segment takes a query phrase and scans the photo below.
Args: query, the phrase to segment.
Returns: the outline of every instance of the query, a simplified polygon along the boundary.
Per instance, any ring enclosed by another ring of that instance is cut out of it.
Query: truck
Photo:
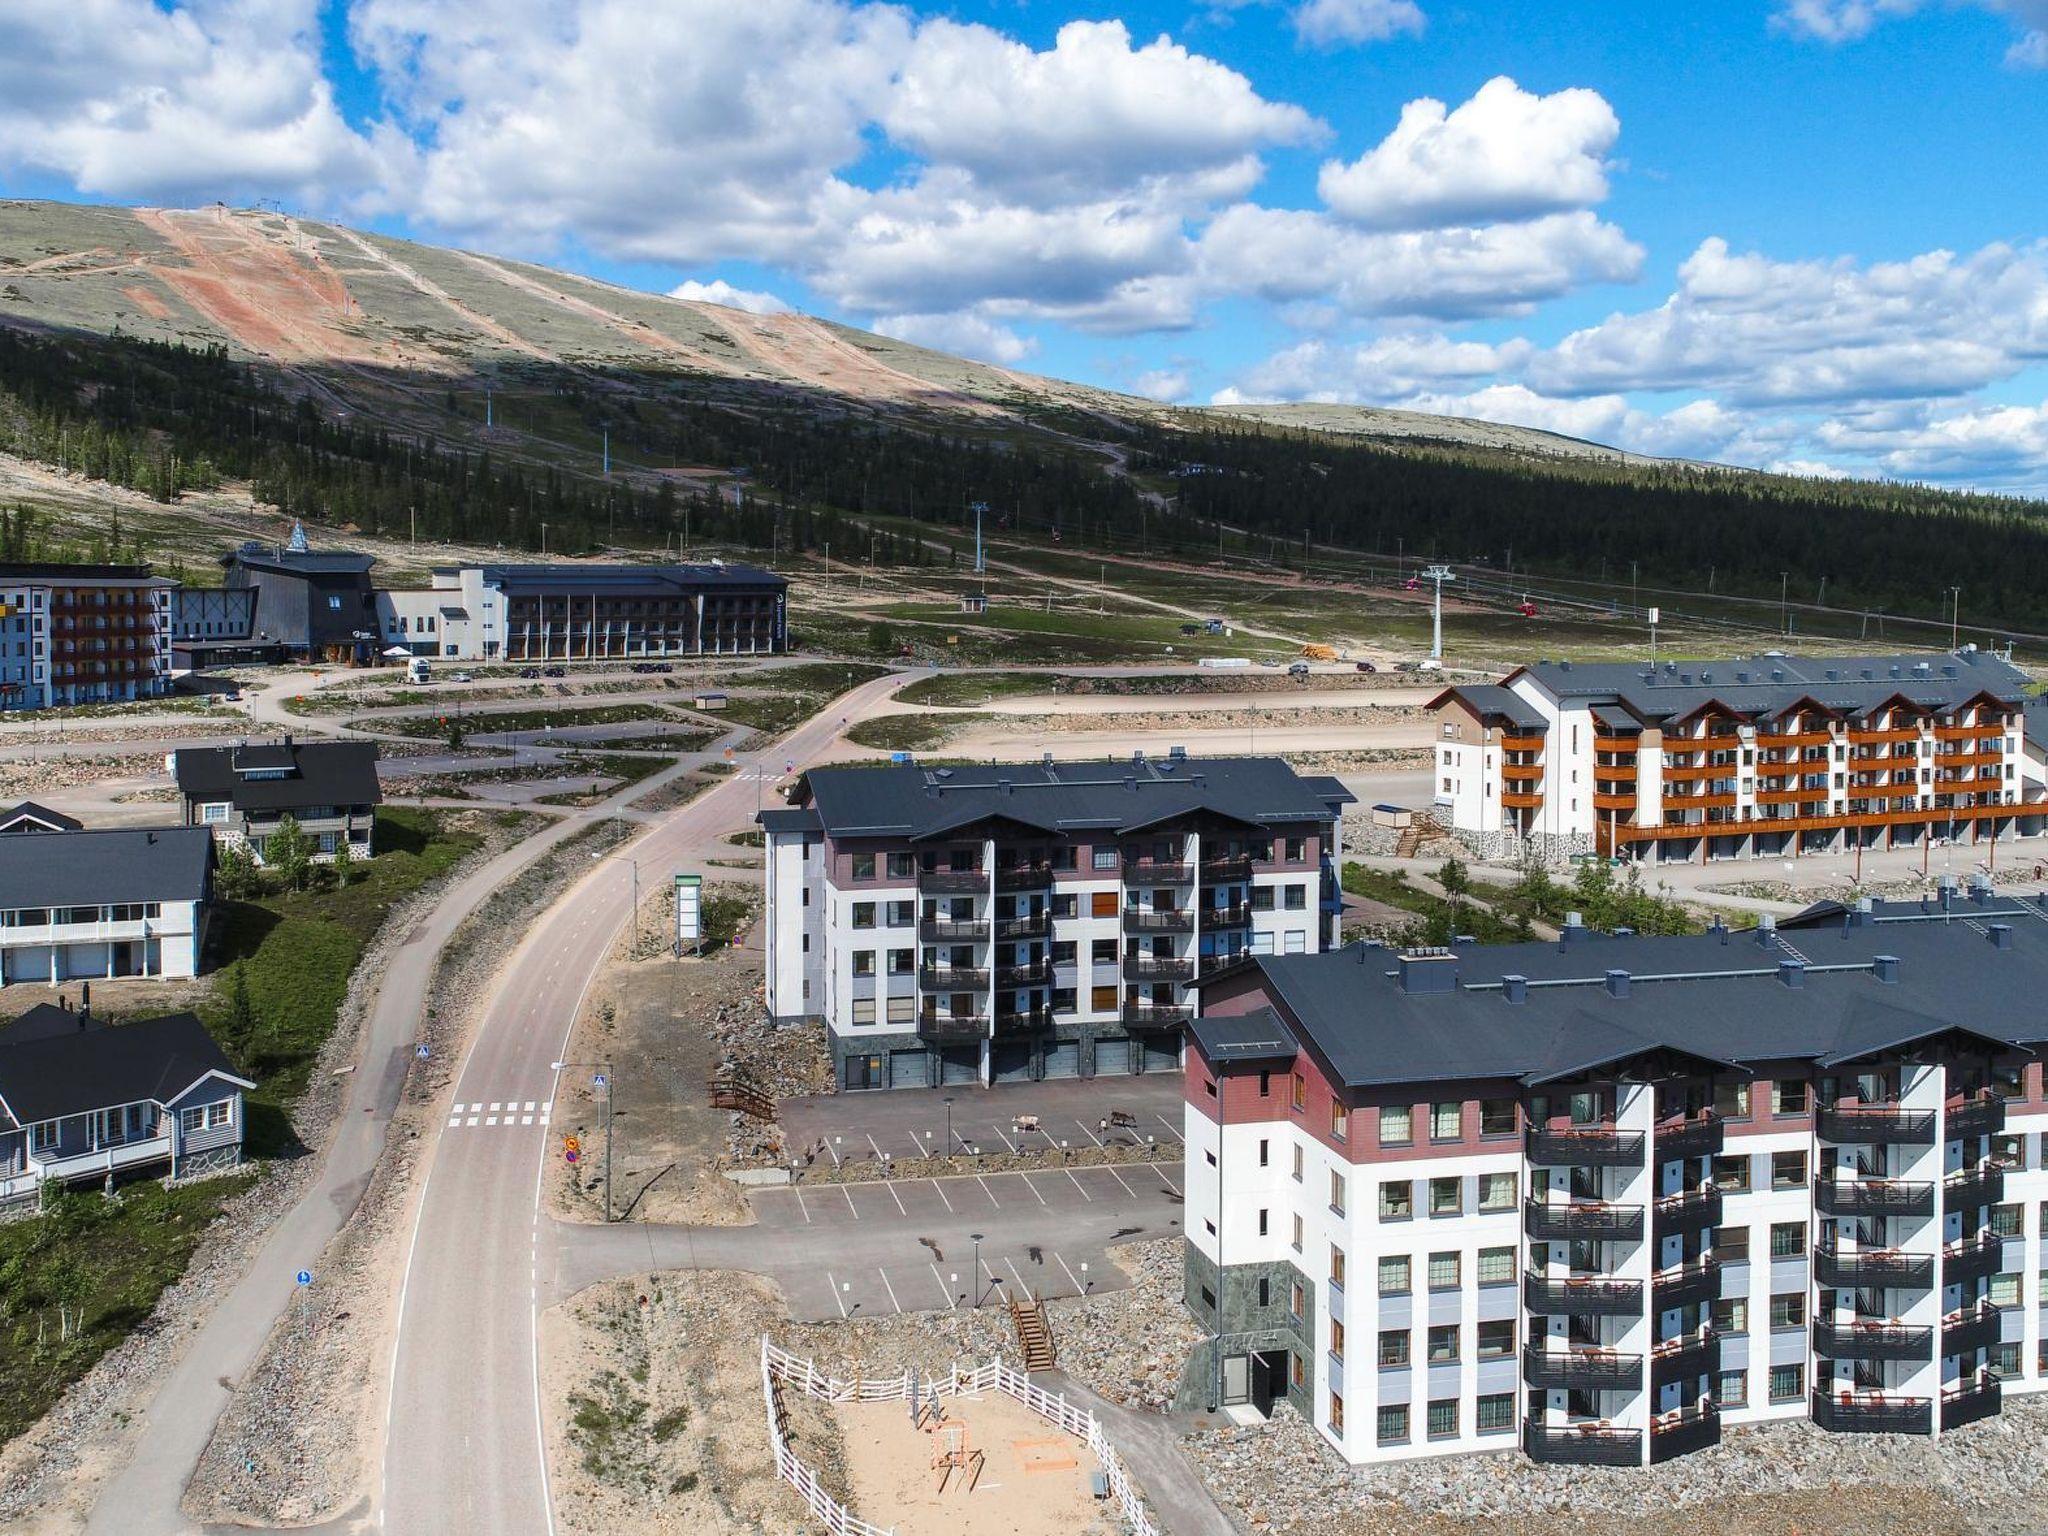
[[[432,681],[430,658],[422,656],[414,656],[407,662],[407,682],[417,684],[424,684]]]

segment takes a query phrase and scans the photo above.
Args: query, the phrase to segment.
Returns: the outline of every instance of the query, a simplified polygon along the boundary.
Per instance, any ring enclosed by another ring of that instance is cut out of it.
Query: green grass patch
[[[927,706],[952,707],[971,707],[999,697],[1012,697],[1056,691],[1058,675],[1033,672],[950,671],[915,681],[895,694],[898,702]]]
[[[797,693],[820,693],[833,696],[885,674],[889,668],[860,662],[806,662],[780,666],[765,666],[718,675],[712,682],[716,687],[753,686]]]
[[[9,1441],[40,1420],[66,1389],[150,1316],[162,1291],[182,1275],[203,1235],[228,1200],[249,1185],[254,1175],[242,1174],[166,1189],[151,1180],[130,1184],[112,1201],[95,1192],[72,1191],[57,1198],[43,1215],[0,1226],[0,1310],[8,1324],[0,1333],[0,1441]]]
[[[1512,943],[1534,938],[1534,930],[1523,917],[1503,917],[1465,893],[1456,891],[1444,898],[1411,886],[1404,872],[1374,869],[1354,862],[1346,862],[1340,879],[1343,891],[1413,914],[1413,920],[1387,934],[1391,941],[1403,944],[1451,944],[1459,934],[1471,934],[1481,943]]]
[[[677,722],[680,718],[670,709],[651,703],[625,703],[605,705],[536,706],[524,709],[481,711],[449,709],[436,713],[349,721],[350,728],[380,731],[413,738],[439,738],[445,736],[452,725],[458,725],[466,736],[535,732],[577,726],[628,724],[647,722]]]
[[[963,722],[956,718],[915,714],[890,714],[856,723],[846,733],[847,739],[857,745],[889,751],[920,751],[938,747],[946,743],[960,728]]]
[[[559,769],[564,777],[589,776],[594,782],[591,790],[566,790],[540,797],[538,803],[568,806],[589,806],[672,765],[662,757],[646,754],[620,753],[580,753],[565,756]]]

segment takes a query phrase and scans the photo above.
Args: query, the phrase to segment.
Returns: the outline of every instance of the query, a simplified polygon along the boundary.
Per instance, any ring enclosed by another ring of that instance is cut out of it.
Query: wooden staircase
[[[710,1100],[712,1108],[737,1111],[756,1120],[771,1121],[775,1116],[775,1101],[750,1076],[737,1068],[727,1065],[716,1070],[710,1080]]]
[[[1409,826],[1401,830],[1394,853],[1397,858],[1408,859],[1417,857],[1423,847],[1430,842],[1451,835],[1429,812],[1415,812]]]
[[[1043,1299],[1035,1296],[1026,1301],[1013,1296],[1008,1303],[1011,1317],[1023,1354],[1024,1368],[1027,1373],[1051,1370],[1055,1364],[1055,1350]]]

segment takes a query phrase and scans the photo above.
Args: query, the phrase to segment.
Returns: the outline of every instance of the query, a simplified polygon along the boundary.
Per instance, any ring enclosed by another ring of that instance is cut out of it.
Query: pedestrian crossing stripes
[[[547,1126],[549,1119],[549,1106],[543,1101],[482,1101],[473,1103],[457,1103],[450,1106],[448,1129],[506,1126]]]

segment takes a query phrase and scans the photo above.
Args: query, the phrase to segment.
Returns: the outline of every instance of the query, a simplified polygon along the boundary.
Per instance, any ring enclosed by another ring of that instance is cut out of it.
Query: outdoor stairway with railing
[[[714,1072],[710,1081],[710,1099],[712,1108],[736,1111],[753,1119],[767,1121],[775,1118],[775,1101],[750,1075],[734,1067],[726,1066]]]
[[[1029,1373],[1051,1370],[1055,1364],[1055,1350],[1043,1299],[1035,1296],[1027,1300],[1012,1296],[1009,1302],[1009,1310],[1022,1352],[1025,1370]]]

